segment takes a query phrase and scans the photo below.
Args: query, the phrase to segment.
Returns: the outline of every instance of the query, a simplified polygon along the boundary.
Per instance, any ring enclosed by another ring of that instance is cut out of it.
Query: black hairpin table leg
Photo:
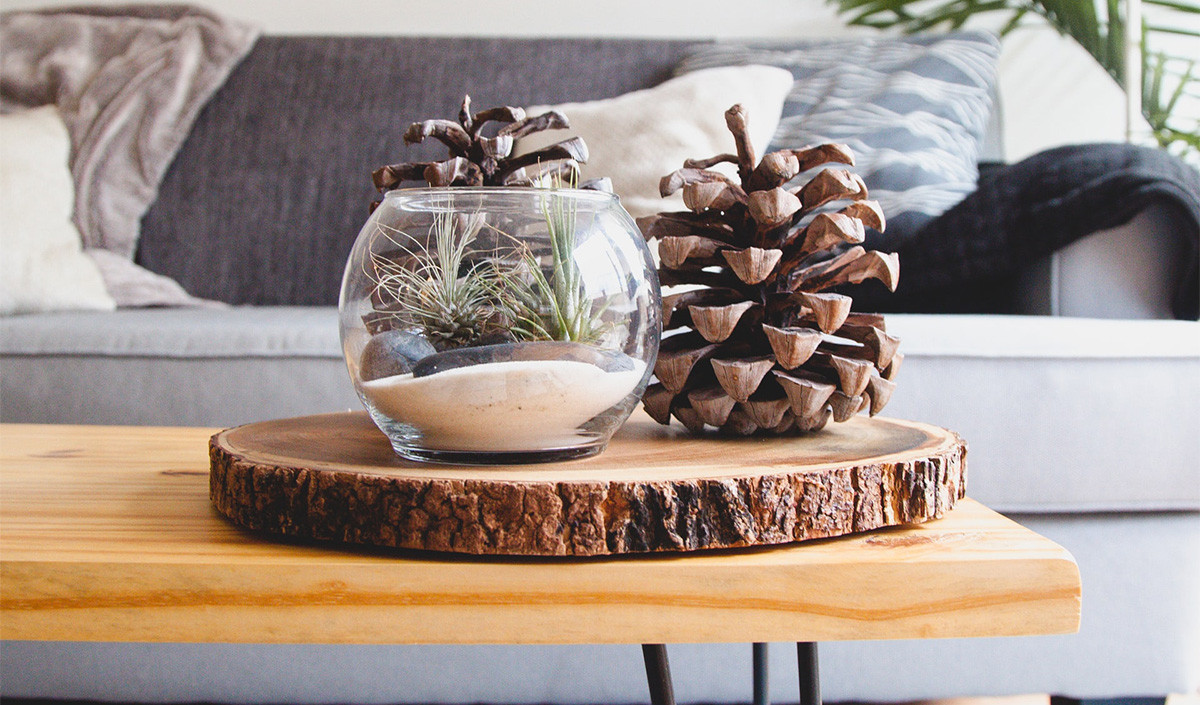
[[[675,703],[666,648],[664,644],[644,644],[642,646],[651,700],[651,705],[674,705]]]
[[[821,705],[821,700],[817,646],[816,642],[798,642],[797,646],[800,694],[799,705]]]
[[[769,686],[769,672],[767,660],[767,643],[753,643],[753,705],[770,705]]]

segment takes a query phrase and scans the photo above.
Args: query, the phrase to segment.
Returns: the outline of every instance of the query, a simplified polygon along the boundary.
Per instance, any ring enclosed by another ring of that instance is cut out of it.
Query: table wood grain
[[[282,539],[237,528],[217,513],[208,498],[208,440],[219,429],[0,425],[0,638],[36,640],[286,643],[654,643],[963,637],[1065,633],[1078,629],[1081,591],[1078,569],[1068,551],[968,498],[942,519],[923,524],[785,546],[601,558],[484,558]]]

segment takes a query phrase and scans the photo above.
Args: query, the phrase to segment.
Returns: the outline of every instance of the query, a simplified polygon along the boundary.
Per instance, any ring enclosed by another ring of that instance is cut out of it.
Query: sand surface
[[[378,411],[399,422],[411,425],[423,431],[425,447],[447,450],[494,450],[513,451],[571,447],[589,439],[577,427],[621,401],[636,388],[645,371],[645,364],[636,359],[632,370],[607,372],[594,365],[578,361],[552,360],[499,362],[467,366],[415,379],[410,373],[362,383],[365,394]]]

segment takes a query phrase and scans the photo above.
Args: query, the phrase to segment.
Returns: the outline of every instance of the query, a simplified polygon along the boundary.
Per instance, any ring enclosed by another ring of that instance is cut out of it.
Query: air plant
[[[548,232],[550,248],[550,274],[548,278],[538,259],[528,247],[523,247],[522,256],[528,281],[522,280],[523,288],[517,293],[512,311],[514,334],[529,340],[547,340],[596,343],[610,327],[602,318],[608,302],[596,303],[587,297],[575,251],[577,243],[577,204],[571,199],[551,191],[542,198],[541,208]],[[559,188],[562,182],[556,179],[552,187]]]
[[[577,208],[572,200],[550,192],[541,204],[549,238],[549,263],[546,269],[528,245],[485,223],[482,214],[438,213],[431,226],[428,247],[412,246],[416,238],[380,223],[378,232],[394,249],[371,252],[367,275],[376,283],[372,297],[376,316],[390,320],[390,327],[417,329],[440,350],[515,340],[596,343],[611,326],[601,319],[607,305],[588,299],[575,256]],[[473,247],[485,226],[512,245],[484,253]]]
[[[515,288],[516,270],[498,256],[482,257],[471,248],[484,224],[482,215],[444,212],[436,215],[430,230],[433,247],[411,249],[412,236],[380,224],[378,232],[399,250],[383,253],[371,251],[369,275],[376,284],[372,297],[376,312],[390,318],[400,327],[420,329],[438,350],[477,345],[481,340],[506,330],[506,312],[512,308],[512,292]]]

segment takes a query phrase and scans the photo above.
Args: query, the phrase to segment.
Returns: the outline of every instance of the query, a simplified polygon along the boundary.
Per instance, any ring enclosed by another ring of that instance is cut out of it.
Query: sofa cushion
[[[793,84],[791,74],[782,68],[750,65],[714,68],[685,74],[656,86],[608,99],[529,108],[532,115],[555,109],[571,120],[570,130],[540,132],[518,141],[516,152],[523,154],[545,147],[574,134],[583,138],[589,147],[590,158],[581,168],[581,179],[609,177],[623,207],[636,218],[660,212],[686,210],[681,192],[663,199],[659,186],[662,177],[682,167],[685,161],[733,151],[734,143],[725,121],[725,110],[738,103],[748,112],[750,139],[759,155],[766,149],[778,125],[782,106]],[[727,163],[713,168],[733,176],[737,170]]]
[[[267,419],[362,408],[352,387],[340,350],[336,310],[332,308],[247,308],[119,310],[105,315],[45,314],[6,319],[0,332],[0,399],[0,422],[178,425],[226,427]]]
[[[445,149],[433,144],[405,147],[401,137],[411,121],[456,116],[464,94],[470,94],[475,106],[547,104],[610,97],[663,82],[693,42],[583,39],[460,39],[441,37],[263,37],[198,117],[192,131],[160,185],[158,199],[143,220],[137,262],[152,270],[176,279],[193,295],[237,304],[282,305],[335,305],[346,258],[375,196],[370,173],[383,164],[445,156]]]
[[[969,442],[969,495],[999,510],[1043,512],[1127,511],[1181,509],[1200,510],[1200,481],[1195,429],[1200,427],[1200,323],[1176,321],[1125,321],[1032,317],[912,315],[889,315],[888,331],[901,337],[905,359],[887,415],[936,423],[958,431]],[[48,314],[6,319],[0,339],[0,421],[29,422],[228,426],[263,419],[362,408],[348,378],[338,338],[335,308],[264,308],[122,311],[110,314]],[[1156,428],[1155,437],[1132,432]]]
[[[1200,427],[1200,323],[1185,321],[1133,321],[1025,316],[894,315],[887,315],[888,332],[900,337],[904,360],[897,379],[898,387],[884,414],[936,423],[958,431],[968,442],[968,494],[1002,511],[1050,512],[1200,510],[1200,468],[1196,429]]]
[[[733,64],[767,64],[788,68],[796,78],[771,149],[796,148],[815,143],[836,142],[848,144],[856,155],[856,169],[888,217],[888,239],[902,240],[974,191],[984,135],[991,115],[999,52],[999,41],[986,32],[960,32],[903,38],[865,38],[743,45],[723,42],[699,49],[680,66],[681,71]]]
[[[123,310],[100,316],[72,313],[24,317],[5,321],[0,339],[0,354],[34,356],[39,355],[172,358],[187,359],[216,358],[280,358],[297,357],[341,359],[336,309],[327,307],[236,307],[230,308]]]
[[[116,304],[106,289],[97,266],[82,250],[81,237],[72,221],[74,188],[68,164],[70,145],[67,129],[54,105],[0,116],[0,221],[3,225],[2,254],[0,258],[0,315],[46,311],[81,309],[112,310]]]

